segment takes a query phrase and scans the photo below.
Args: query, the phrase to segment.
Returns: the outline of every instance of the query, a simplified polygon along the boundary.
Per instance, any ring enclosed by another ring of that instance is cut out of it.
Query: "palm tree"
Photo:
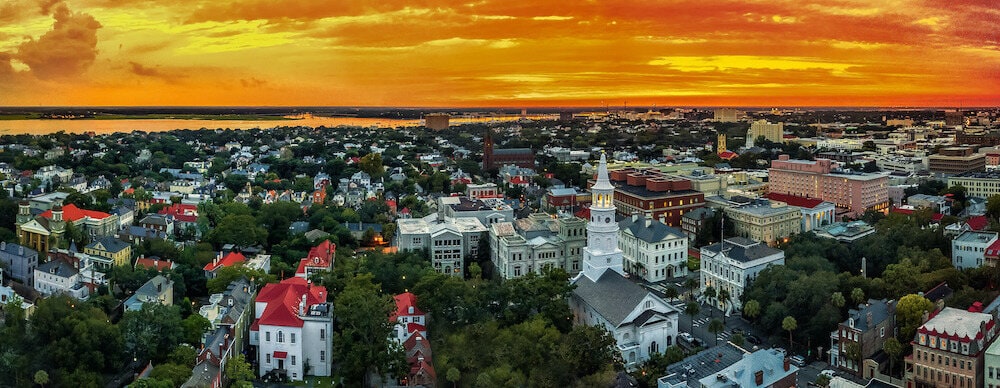
[[[723,322],[717,319],[712,319],[708,326],[708,330],[714,334],[715,334],[715,345],[719,344],[718,343],[718,334],[725,330],[725,326]]]
[[[684,283],[684,288],[688,289],[689,295],[689,300],[693,300],[694,293],[693,295],[693,293],[696,288],[698,288],[699,284],[698,280],[693,278],[688,278]]]
[[[670,286],[672,287],[667,287],[664,291],[664,293],[665,297],[672,301],[677,298],[679,294],[678,290],[674,287]]]
[[[797,322],[795,318],[791,316],[786,316],[782,322],[782,328],[787,331],[788,331],[789,335],[789,351],[791,351],[793,346],[792,345],[792,332],[797,329]]]
[[[690,316],[691,320],[691,323],[689,327],[689,332],[693,332],[693,317],[697,315],[700,311],[700,306],[695,302],[691,301],[686,305],[684,310],[685,314]]]
[[[751,320],[751,329],[753,329],[755,323],[755,319],[760,315],[761,309],[760,303],[754,299],[750,299],[743,307],[743,315]]]
[[[709,286],[704,289],[703,295],[706,299],[710,307],[710,316],[714,316],[714,311],[715,307],[712,301],[716,296],[716,291],[713,286]]]
[[[722,306],[723,313],[723,320],[724,324],[726,315],[725,313],[728,305],[731,299],[730,293],[728,289],[719,289],[717,297]]]

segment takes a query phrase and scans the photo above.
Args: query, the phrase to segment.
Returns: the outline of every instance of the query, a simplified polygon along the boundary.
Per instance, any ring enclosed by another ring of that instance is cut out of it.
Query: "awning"
[[[283,351],[276,351],[273,353],[273,357],[276,358],[283,359],[287,358],[287,352]]]

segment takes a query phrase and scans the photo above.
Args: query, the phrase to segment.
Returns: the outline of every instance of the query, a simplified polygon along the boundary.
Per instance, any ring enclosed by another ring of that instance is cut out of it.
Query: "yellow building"
[[[99,238],[87,245],[84,249],[84,253],[88,255],[94,256],[99,267],[108,268],[112,266],[131,266],[132,248],[130,244],[112,237]]]
[[[57,247],[65,232],[65,223],[63,220],[63,213],[62,208],[59,204],[51,210],[50,218],[39,216],[34,218],[31,214],[29,202],[24,201],[19,204],[19,212],[16,218],[16,233],[19,239],[19,244],[35,250],[42,254],[53,248]]]
[[[728,220],[733,222],[733,229],[736,235],[764,242],[769,245],[773,245],[782,239],[801,232],[801,215],[798,208],[788,206],[784,203],[764,200],[757,200],[751,203],[737,207],[723,209]]]

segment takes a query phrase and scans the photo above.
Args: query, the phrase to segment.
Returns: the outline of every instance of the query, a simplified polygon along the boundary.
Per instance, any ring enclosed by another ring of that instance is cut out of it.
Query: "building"
[[[254,319],[253,306],[256,290],[254,283],[247,279],[241,278],[231,282],[223,292],[209,296],[210,304],[201,307],[198,313],[211,323],[211,330],[203,335],[203,339],[192,375],[181,387],[201,388],[205,387],[222,388],[222,374],[229,359],[235,354],[246,354],[254,350],[244,351],[251,323]]]
[[[984,356],[984,382],[982,386],[992,388],[1000,387],[1000,341],[994,341],[987,349]]]
[[[756,278],[762,270],[772,265],[784,265],[784,252],[770,247],[763,243],[742,237],[726,238],[723,242],[709,245],[701,248],[701,266],[700,291],[704,292],[707,287],[712,286],[716,291],[727,290],[731,300],[722,307],[734,312],[742,307],[740,300],[744,291]]]
[[[868,235],[876,233],[876,229],[872,226],[861,220],[847,222],[839,222],[814,229],[816,236],[826,238],[834,239],[843,243],[851,243]]]
[[[399,250],[429,250],[432,265],[436,271],[455,276],[464,276],[465,257],[479,255],[480,239],[486,238],[487,229],[479,219],[472,217],[461,217],[455,218],[441,217],[437,214],[432,214],[426,217],[417,219],[398,219],[396,244]]]
[[[466,187],[466,196],[473,200],[488,198],[502,198],[503,194],[495,183],[485,183],[483,184],[468,184]]]
[[[150,214],[147,215],[139,221],[138,226],[162,233],[167,236],[174,236],[175,230],[175,224],[171,215]]]
[[[17,244],[4,242],[0,242],[0,264],[4,264],[0,272],[8,278],[15,280],[29,287],[34,287],[34,272],[39,263],[38,258],[39,254],[36,250]],[[0,278],[0,284],[5,284],[2,278]]]
[[[714,110],[714,120],[720,122],[736,122],[743,116],[743,112],[736,109],[730,108],[718,108]]]
[[[487,129],[484,138],[483,165],[483,170],[491,170],[507,165],[515,165],[522,168],[529,168],[533,169],[535,166],[535,156],[534,151],[529,148],[494,149],[494,143],[492,130]]]
[[[953,266],[958,269],[978,268],[984,265],[987,248],[992,244],[998,240],[998,232],[975,231],[969,230],[963,232],[952,240],[952,258]]]
[[[429,129],[436,130],[443,130],[448,128],[450,124],[450,115],[443,113],[432,113],[424,116],[425,123],[425,127]]]
[[[945,307],[932,315],[917,331],[912,343],[913,347],[912,353],[904,358],[906,386],[915,388],[948,386],[953,387],[983,387],[985,351],[997,334],[996,320],[992,315],[979,312],[970,312],[949,307]],[[941,362],[947,360],[947,365]]]
[[[948,176],[962,174],[972,172],[981,172],[985,171],[986,163],[986,155],[981,153],[977,153],[973,147],[948,147],[939,149],[938,153],[928,156],[928,167],[929,171],[937,176]]]
[[[305,258],[301,259],[294,276],[308,280],[313,274],[324,271],[332,270],[335,261],[336,245],[328,240],[325,240],[313,248],[312,247]]]
[[[735,235],[763,242],[769,245],[774,245],[778,242],[794,234],[801,233],[802,216],[798,208],[790,206],[783,202],[774,202],[765,199],[761,200],[755,200],[749,203],[735,207],[725,207],[723,211],[727,218],[732,222]]]
[[[932,210],[933,212],[938,213],[950,214],[951,213],[949,197],[941,196],[935,196],[923,194],[915,194],[908,197],[906,201],[908,205],[918,208],[927,208]]]
[[[693,190],[691,181],[666,174],[656,169],[641,169],[628,168],[609,172],[609,176],[615,187],[613,200],[619,216],[627,217],[636,212],[649,215],[670,226],[679,227],[684,214],[704,206],[704,193]],[[593,184],[595,180],[590,180],[588,184]]]
[[[553,209],[561,211],[572,211],[577,210],[579,205],[585,201],[584,196],[589,197],[585,194],[576,192],[578,191],[574,188],[554,188],[550,187],[546,191],[543,201],[545,209]]]
[[[255,300],[255,319],[250,328],[250,344],[257,347],[258,372],[260,376],[273,372],[284,375],[294,381],[304,380],[307,362],[309,375],[318,376],[330,376],[332,363],[332,306],[327,301],[327,292],[325,287],[312,284],[299,277],[291,277],[280,282],[268,284],[261,288]]]
[[[790,362],[783,352],[776,349],[762,349],[751,353],[730,343],[725,343],[699,352],[667,367],[666,374],[657,380],[657,388],[720,387],[793,387],[796,383],[798,368]]]
[[[155,256],[147,258],[143,256],[136,259],[134,266],[137,271],[141,268],[155,269],[158,272],[162,272],[169,269],[173,269],[177,266],[173,261],[161,259]]]
[[[230,252],[224,256],[221,250],[213,260],[213,261],[205,265],[203,269],[207,279],[211,279],[215,278],[218,271],[224,267],[231,267],[245,263],[247,260],[243,254],[239,252]]]
[[[473,217],[478,219],[483,225],[487,226],[497,222],[514,220],[514,212],[512,207],[504,202],[501,198],[494,198],[472,199],[464,196],[454,197],[449,196],[447,197],[439,197],[437,200],[438,212],[441,216],[455,218]]]
[[[602,326],[612,333],[617,343],[617,348],[627,368],[632,369],[649,358],[650,354],[660,353],[676,342],[679,311],[654,294],[625,278],[623,266],[623,253],[618,246],[618,223],[614,221],[615,214],[614,187],[610,182],[607,171],[606,156],[602,153],[596,181],[591,188],[592,197],[591,218],[587,225],[587,245],[584,249],[583,271],[570,281],[575,285],[569,300],[575,324]]]
[[[531,272],[539,273],[546,267],[562,268],[572,276],[581,270],[583,248],[586,244],[586,220],[568,215],[554,217],[544,213],[537,213],[513,222],[502,222],[491,225],[489,231],[491,261],[495,264],[496,274],[505,279],[517,278]]]
[[[882,351],[885,340],[895,335],[895,312],[896,302],[892,300],[878,300],[870,299],[866,303],[849,310],[847,319],[839,324],[837,330],[832,333],[831,338],[836,338],[831,347],[831,358],[837,361],[833,365],[846,372],[867,379],[873,378],[881,373],[876,362],[872,359],[876,353]],[[844,349],[855,346],[859,359],[852,359]]]
[[[714,209],[707,207],[703,207],[685,213],[682,217],[682,230],[688,238],[689,242],[689,245],[693,247],[693,245],[703,228],[709,228],[713,227],[712,223],[712,219],[714,216]]]
[[[112,236],[117,230],[119,225],[118,216],[98,211],[82,209],[73,204],[61,206],[62,214],[61,220],[71,223],[86,235],[93,237]],[[55,221],[54,214],[58,205],[40,214],[40,217],[46,218]]]
[[[158,303],[167,306],[173,305],[173,290],[174,282],[162,275],[157,275],[145,283],[131,296],[124,302],[124,307],[125,311],[137,311],[141,309],[143,304],[150,303]]]
[[[665,225],[657,220],[637,215],[619,221],[619,234],[618,245],[623,254],[623,261],[624,270],[630,275],[641,279],[647,282],[659,282],[678,277],[688,276],[688,243],[687,236],[679,229]]]
[[[16,233],[18,237],[20,245],[30,248],[38,252],[48,252],[51,248],[55,248],[59,246],[63,238],[65,231],[66,224],[63,220],[63,214],[62,207],[57,205],[51,210],[52,218],[39,217],[33,217],[28,203],[22,201],[19,205],[19,212],[16,218]]]
[[[45,297],[57,294],[66,294],[80,300],[86,300],[89,296],[91,292],[90,288],[81,275],[81,261],[70,261],[54,259],[39,265],[34,270],[34,288]],[[84,270],[93,271],[92,267],[84,260]]]
[[[426,336],[426,314],[416,306],[416,296],[411,293],[407,292],[394,296],[394,300],[396,308],[393,313],[389,315],[389,321],[395,323],[393,331],[393,337],[397,342],[402,344],[415,334]]]
[[[994,195],[1000,194],[1000,171],[992,171],[988,172],[972,172],[954,175],[947,178],[947,183],[948,187],[961,185],[967,189],[966,195],[970,197],[988,198]]]
[[[888,195],[888,177],[884,174],[850,173],[834,170],[832,161],[828,159],[819,159],[812,161],[789,159],[788,155],[780,155],[778,160],[773,160],[769,172],[769,188],[771,193],[786,194],[800,197],[821,199],[835,204],[838,212],[851,216],[861,216],[867,209],[884,213],[888,211],[889,204]]]
[[[798,197],[791,195],[775,193],[770,193],[765,196],[772,201],[782,202],[791,207],[798,208],[801,214],[801,232],[805,233],[836,222],[836,207],[833,203],[813,198]]]
[[[113,266],[127,266],[131,265],[132,253],[132,245],[113,237],[100,237],[84,247],[84,253],[96,257],[99,268],[108,269]]]
[[[756,120],[751,125],[746,136],[746,148],[753,148],[758,138],[762,137],[769,141],[780,144],[782,143],[784,134],[783,129],[783,123],[770,123],[766,120]]]

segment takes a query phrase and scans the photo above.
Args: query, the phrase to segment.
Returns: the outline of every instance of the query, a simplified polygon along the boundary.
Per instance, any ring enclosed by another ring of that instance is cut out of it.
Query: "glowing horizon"
[[[823,0],[806,3],[789,0],[701,0],[517,4],[492,0],[353,1],[248,0],[229,2],[206,0],[26,0],[0,2],[0,106],[243,106],[574,107],[637,106],[939,107],[943,106],[1000,106],[1000,10],[989,0]]]

